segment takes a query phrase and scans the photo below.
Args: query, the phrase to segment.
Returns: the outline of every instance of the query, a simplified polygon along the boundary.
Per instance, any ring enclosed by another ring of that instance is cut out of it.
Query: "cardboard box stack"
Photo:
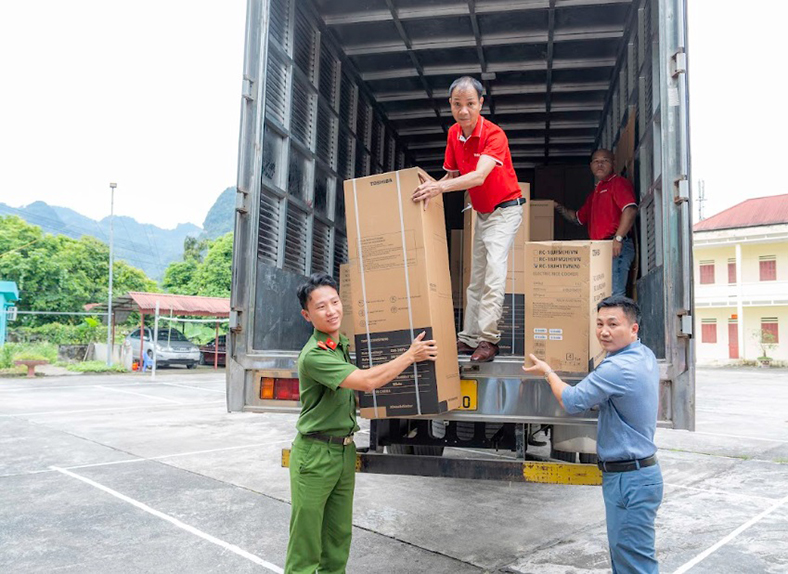
[[[525,355],[532,353],[547,362],[557,371],[584,373],[591,371],[606,355],[595,337],[596,315],[596,303],[611,294],[612,247],[610,241],[568,241],[564,242],[531,242],[526,247],[526,265],[529,277],[525,309],[525,322],[528,334],[525,343]]]
[[[554,229],[555,201],[551,200],[532,200],[530,203],[530,211],[529,215],[530,221],[530,241],[552,241],[554,238]]]
[[[386,362],[408,349],[412,338],[426,330],[426,338],[439,341],[439,356],[436,362],[424,361],[408,369],[393,381],[374,392],[360,394],[360,412],[364,418],[381,418],[439,414],[460,407],[460,382],[456,350],[450,274],[442,197],[433,198],[427,210],[411,200],[411,193],[420,183],[419,175],[430,177],[418,167],[344,181],[350,263],[351,304],[344,312],[353,316],[357,362],[362,369]]]
[[[524,350],[524,301],[526,289],[526,280],[524,250],[531,234],[532,219],[530,215],[530,184],[520,183],[522,196],[528,200],[523,206],[523,222],[518,231],[509,254],[508,267],[502,315],[499,325],[501,336],[498,352],[502,355],[522,355]],[[461,306],[464,312],[466,290],[470,281],[473,236],[476,214],[472,209],[467,209],[464,214],[462,279]],[[466,193],[466,207],[470,201]]]

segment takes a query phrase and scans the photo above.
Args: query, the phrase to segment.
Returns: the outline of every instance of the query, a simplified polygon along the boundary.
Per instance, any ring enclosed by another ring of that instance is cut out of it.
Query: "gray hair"
[[[479,98],[481,99],[484,89],[481,83],[476,79],[470,76],[463,76],[453,81],[449,89],[449,97],[451,98],[454,90],[457,88],[474,88]]]

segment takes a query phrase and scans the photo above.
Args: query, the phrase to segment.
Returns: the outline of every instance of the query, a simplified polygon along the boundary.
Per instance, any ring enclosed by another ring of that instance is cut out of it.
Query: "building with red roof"
[[[701,364],[753,361],[765,354],[775,361],[788,362],[788,194],[750,199],[695,224],[693,228],[695,329],[697,362]]]

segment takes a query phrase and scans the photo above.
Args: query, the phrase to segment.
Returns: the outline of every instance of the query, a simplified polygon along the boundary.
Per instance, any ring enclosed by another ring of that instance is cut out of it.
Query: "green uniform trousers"
[[[323,442],[298,435],[292,446],[290,461],[290,475],[292,508],[285,570],[285,574],[344,574],[350,550],[352,530],[352,510],[355,481],[356,448],[353,443],[346,446]]]

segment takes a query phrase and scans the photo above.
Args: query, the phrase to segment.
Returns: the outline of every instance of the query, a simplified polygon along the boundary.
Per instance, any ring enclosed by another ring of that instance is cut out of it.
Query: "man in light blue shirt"
[[[534,367],[524,368],[525,372],[542,374],[562,407],[571,414],[581,413],[595,406],[599,406],[597,449],[600,468],[603,472],[603,493],[606,509],[606,519],[613,574],[658,573],[658,563],[656,559],[654,521],[663,496],[663,481],[656,455],[657,448],[654,442],[657,417],[659,386],[659,371],[654,353],[638,340],[640,309],[633,300],[622,296],[612,296],[601,301],[597,307],[596,336],[608,355],[597,368],[574,387],[563,382],[547,363],[530,354]]]

